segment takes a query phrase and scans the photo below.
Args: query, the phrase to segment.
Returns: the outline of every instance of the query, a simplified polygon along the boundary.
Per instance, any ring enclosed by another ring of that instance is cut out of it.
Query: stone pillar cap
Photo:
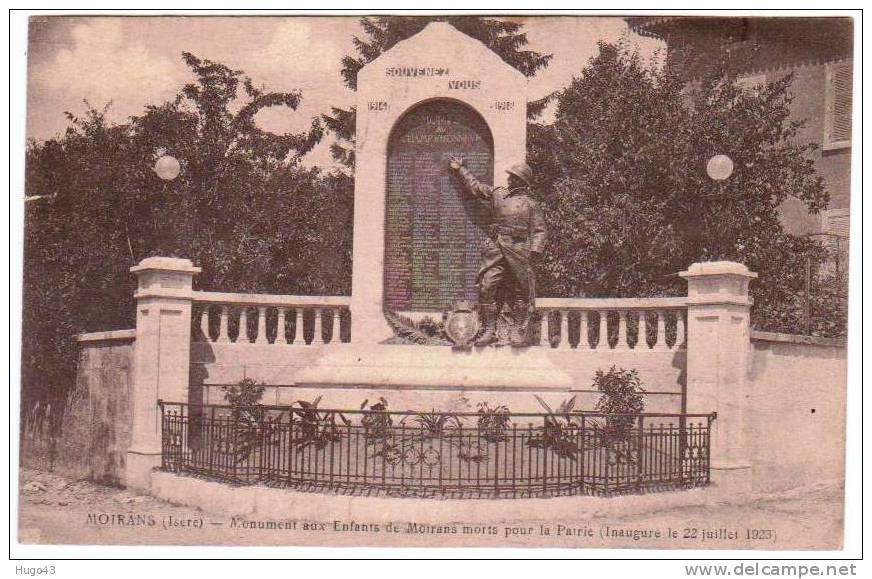
[[[730,261],[712,261],[710,262],[698,262],[693,264],[685,271],[679,272],[679,276],[683,278],[714,275],[731,275],[752,278],[757,278],[757,273],[750,271],[744,264]]]
[[[139,264],[130,268],[131,273],[137,273],[145,271],[156,271],[154,270],[179,272],[196,274],[201,272],[201,268],[194,266],[191,260],[187,259],[155,256],[143,259]]]

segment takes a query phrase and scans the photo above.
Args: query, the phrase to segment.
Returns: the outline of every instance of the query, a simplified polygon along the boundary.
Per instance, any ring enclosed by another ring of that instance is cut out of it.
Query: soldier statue
[[[483,251],[483,263],[476,277],[479,290],[479,311],[482,327],[476,346],[487,346],[499,341],[497,334],[497,318],[501,313],[511,322],[510,339],[512,346],[525,346],[528,342],[528,333],[536,296],[535,267],[540,261],[547,237],[544,216],[538,204],[531,195],[533,172],[526,163],[519,163],[507,169],[509,187],[493,187],[479,182],[464,165],[461,157],[452,156],[449,161],[450,168],[458,174],[468,192],[484,205],[490,219],[490,226]]]

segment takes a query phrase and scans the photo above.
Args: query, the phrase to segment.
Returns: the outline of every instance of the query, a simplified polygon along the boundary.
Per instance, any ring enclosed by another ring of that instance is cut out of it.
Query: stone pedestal
[[[157,400],[184,402],[188,400],[191,330],[192,278],[201,270],[186,259],[150,257],[131,269],[138,279],[138,288],[135,297],[137,303],[132,402],[131,444],[127,452],[125,482],[128,487],[147,490],[150,486],[151,470],[160,464],[161,444],[160,416]]]
[[[747,284],[757,275],[741,264],[733,262],[706,262],[693,264],[679,275],[688,281],[687,350],[687,412],[692,413],[718,412],[711,433],[711,465],[713,482],[733,493],[750,490],[751,466],[744,424],[749,400],[748,373],[750,354],[750,301]]]

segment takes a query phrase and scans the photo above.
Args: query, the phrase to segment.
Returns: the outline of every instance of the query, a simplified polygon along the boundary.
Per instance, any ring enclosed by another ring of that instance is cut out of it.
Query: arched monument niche
[[[387,146],[384,270],[384,307],[392,311],[410,314],[445,311],[457,300],[477,301],[476,273],[481,261],[481,251],[487,225],[486,208],[461,189],[460,182],[449,173],[447,166],[450,155],[461,155],[474,174],[485,183],[492,184],[494,175],[494,140],[486,121],[471,106],[453,99],[440,98],[416,104],[403,114],[392,128]]]

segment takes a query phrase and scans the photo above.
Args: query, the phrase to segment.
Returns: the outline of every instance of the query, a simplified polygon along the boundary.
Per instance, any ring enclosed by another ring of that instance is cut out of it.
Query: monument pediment
[[[362,68],[358,75],[358,89],[387,82],[411,82],[429,81],[439,84],[445,84],[448,90],[491,90],[489,85],[504,82],[520,83],[525,86],[528,81],[523,74],[504,61],[482,42],[458,30],[446,22],[431,22],[419,33],[399,43]],[[472,75],[473,72],[486,73],[485,77]]]

